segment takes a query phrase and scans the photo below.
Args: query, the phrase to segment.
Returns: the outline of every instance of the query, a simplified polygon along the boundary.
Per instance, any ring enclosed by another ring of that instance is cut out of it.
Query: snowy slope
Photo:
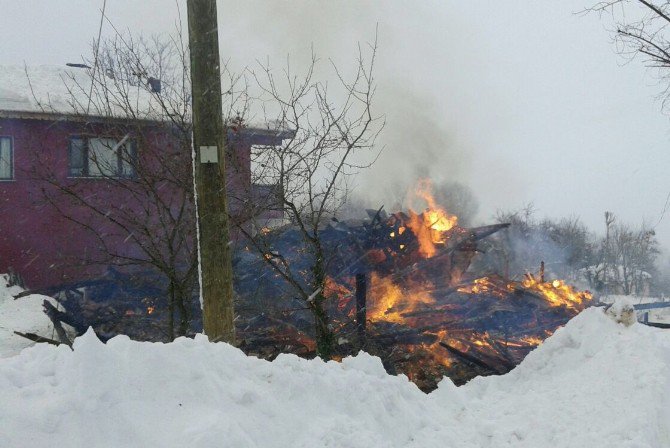
[[[502,377],[480,378],[458,389],[446,379],[430,396],[422,393],[404,377],[387,376],[378,359],[363,354],[340,363],[303,360],[293,356],[282,356],[271,363],[246,356],[227,344],[209,344],[204,337],[167,344],[134,342],[120,336],[103,345],[92,332],[76,340],[74,352],[65,347],[37,346],[23,351],[20,355],[0,361],[0,447],[68,446],[73,447],[484,447],[670,447],[670,332],[638,325],[624,327],[605,316],[600,309],[588,309],[531,353],[517,369]]]

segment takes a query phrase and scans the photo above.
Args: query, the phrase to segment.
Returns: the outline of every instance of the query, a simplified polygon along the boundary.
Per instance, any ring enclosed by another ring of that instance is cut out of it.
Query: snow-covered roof
[[[153,92],[147,76],[141,78],[134,75],[107,74],[99,70],[95,73],[91,68],[47,65],[39,66],[0,66],[0,118],[25,118],[52,119],[56,116],[66,116],[71,119],[84,118],[88,121],[97,118],[111,118],[156,121],[166,120],[167,116],[165,108],[161,106],[161,93]],[[254,123],[246,122],[242,128],[233,130],[256,139],[265,138],[269,144],[277,145],[283,139],[291,137],[296,133],[276,122]],[[169,93],[170,86],[162,85],[164,94],[170,97],[169,107],[175,110],[182,110],[179,100],[190,101],[190,98],[179,99],[179,95]]]
[[[106,117],[129,118],[129,108],[133,110],[134,118],[145,119],[158,119],[162,114],[156,94],[151,92],[150,86],[136,81],[133,86],[127,82],[105,78],[105,74],[97,72],[96,81],[92,83],[92,69],[63,66],[42,65],[40,66],[0,66],[0,116],[36,116],[43,114],[101,116]]]

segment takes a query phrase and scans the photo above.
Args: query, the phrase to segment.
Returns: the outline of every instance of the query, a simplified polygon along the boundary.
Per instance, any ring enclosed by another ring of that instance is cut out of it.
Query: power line
[[[98,63],[98,56],[100,44],[101,34],[103,23],[105,17],[106,3],[107,0],[103,0],[103,6],[101,11],[101,15],[95,53],[94,56],[94,65],[91,80],[91,84],[88,97],[88,102],[86,111],[86,115],[88,115],[92,98],[92,92],[95,80],[95,76],[97,71]]]
[[[653,229],[657,229],[655,228],[660,224],[664,217],[664,216],[668,209],[668,207],[670,203],[670,191],[666,197],[665,204],[659,218],[658,222],[654,225]]]

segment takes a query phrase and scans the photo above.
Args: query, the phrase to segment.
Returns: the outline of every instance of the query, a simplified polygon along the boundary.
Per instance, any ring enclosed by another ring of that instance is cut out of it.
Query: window
[[[0,180],[13,180],[13,166],[14,168],[13,154],[12,139],[9,137],[0,137]]]
[[[135,173],[136,149],[135,143],[126,136],[121,141],[110,138],[74,137],[70,139],[69,152],[69,176],[74,177],[133,177]]]

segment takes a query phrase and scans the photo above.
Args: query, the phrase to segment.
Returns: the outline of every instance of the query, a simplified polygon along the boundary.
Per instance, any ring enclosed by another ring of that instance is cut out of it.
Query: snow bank
[[[34,294],[14,300],[13,296],[23,291],[19,286],[7,287],[7,274],[0,274],[0,358],[16,355],[23,349],[35,344],[34,342],[14,334],[14,331],[37,334],[49,338],[56,339],[50,319],[43,313],[42,304],[45,299],[49,300],[54,306],[58,305],[54,299],[46,296]]]
[[[35,346],[14,357],[0,360],[0,447],[68,446],[73,447],[398,447],[669,447],[670,333],[636,324],[628,327],[615,323],[599,309],[588,309],[530,354],[519,367],[502,377],[479,378],[458,389],[446,379],[434,393],[425,395],[404,377],[387,376],[379,360],[364,353],[341,363],[303,360],[286,354],[272,363],[252,358],[225,344],[209,344],[204,337],[180,339],[170,344],[134,342],[119,336],[103,345],[91,331],[77,340],[73,351],[66,347]]]

